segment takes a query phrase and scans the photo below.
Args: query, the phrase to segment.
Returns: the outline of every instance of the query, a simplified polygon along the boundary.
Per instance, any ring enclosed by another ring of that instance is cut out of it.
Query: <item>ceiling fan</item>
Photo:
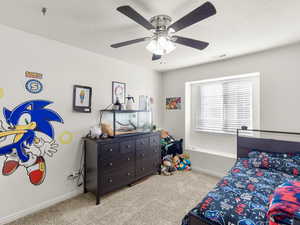
[[[117,10],[128,17],[148,30],[152,32],[152,35],[149,37],[145,37],[118,43],[111,45],[112,48],[118,48],[145,41],[150,41],[146,48],[153,53],[152,61],[159,60],[162,56],[171,52],[176,49],[175,43],[201,50],[205,49],[208,45],[210,44],[206,42],[184,37],[175,35],[174,34],[179,31],[209,17],[217,13],[213,3],[207,2],[202,5],[194,10],[175,22],[171,24],[172,18],[166,15],[160,15],[152,17],[149,21],[142,16],[136,11],[131,7],[127,5],[125,6],[118,7]]]

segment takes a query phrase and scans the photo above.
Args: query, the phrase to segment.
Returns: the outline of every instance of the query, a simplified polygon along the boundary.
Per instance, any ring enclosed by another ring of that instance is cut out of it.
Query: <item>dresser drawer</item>
[[[157,134],[157,137],[156,135],[154,136],[150,136],[149,140],[150,138],[150,145],[151,147],[156,146],[160,146],[160,138]]]
[[[131,154],[134,154],[135,148],[135,141],[124,141],[119,143],[105,144],[101,146],[100,147],[100,158],[103,159],[115,159],[119,158],[126,157]]]
[[[136,160],[144,160],[148,158],[149,158],[149,151],[145,150],[141,151],[137,151],[136,154]]]
[[[110,144],[105,144],[101,146],[100,144],[99,148],[100,146],[100,158],[112,158],[116,156],[120,153],[120,147],[119,143],[114,143]]]
[[[134,169],[130,169],[132,170],[125,170],[116,172],[111,174],[103,175],[101,179],[101,187],[100,192],[102,193],[106,193],[113,190],[123,186],[129,184],[133,181],[135,177],[135,173]]]
[[[136,150],[139,151],[144,151],[148,149],[149,145],[149,137],[144,137],[146,138],[141,138],[136,140]]]
[[[151,146],[149,150],[150,154],[154,156],[155,155],[160,155],[161,154],[161,150],[159,146]]]
[[[133,169],[135,164],[135,157],[134,153],[129,153],[125,155],[127,156],[122,156],[121,158],[117,158],[113,159],[114,158],[100,160],[100,168],[103,173],[109,173],[113,171],[118,171],[126,169]]]
[[[156,157],[154,158],[150,158],[143,160],[138,160],[136,163],[136,177],[140,178],[151,173],[157,172],[159,168],[160,164],[160,158]]]
[[[151,164],[151,162],[154,162],[156,164],[158,163],[159,164],[161,163],[161,159],[160,155],[153,155],[151,156],[150,156],[142,158],[136,158],[136,167],[143,167],[141,166]]]
[[[124,142],[120,142],[120,152],[121,154],[132,153],[135,151],[135,141],[122,141]]]
[[[145,159],[159,157],[159,159],[161,155],[161,151],[158,146],[152,146],[154,147],[150,147],[144,150],[136,151],[136,156],[137,160],[140,159]]]

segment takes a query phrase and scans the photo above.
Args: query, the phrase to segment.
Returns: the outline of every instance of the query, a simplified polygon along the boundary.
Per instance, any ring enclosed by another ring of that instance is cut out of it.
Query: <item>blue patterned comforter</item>
[[[207,219],[213,223],[211,224],[228,225],[234,224],[241,225],[268,225],[266,215],[268,210],[268,206],[271,195],[277,186],[289,180],[296,180],[298,176],[279,171],[271,168],[265,169],[252,167],[250,160],[252,160],[247,158],[237,159],[236,163],[230,171],[202,201],[191,212],[196,215]],[[188,225],[187,215],[183,220],[182,225]]]

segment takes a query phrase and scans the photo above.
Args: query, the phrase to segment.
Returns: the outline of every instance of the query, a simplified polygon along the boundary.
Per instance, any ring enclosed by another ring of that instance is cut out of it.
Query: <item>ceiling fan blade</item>
[[[162,56],[161,55],[157,55],[153,54],[152,57],[152,61],[155,61],[161,59]]]
[[[195,48],[199,50],[202,50],[206,48],[209,44],[209,43],[193,39],[189,38],[187,38],[179,36],[173,36],[173,42],[190,47]]]
[[[111,45],[112,48],[117,48],[122,47],[133,44],[145,41],[149,38],[144,37],[146,38],[141,38],[127,41],[114,44]]]
[[[126,6],[122,6],[117,8],[118,11],[125,15],[144,27],[149,30],[154,29],[155,29],[153,25],[147,20],[131,7],[127,5]]]
[[[168,29],[172,28],[176,32],[194,24],[211,16],[215,14],[216,14],[216,10],[213,4],[209,2],[207,2],[205,3],[188,14],[172,24],[173,25],[170,25]]]

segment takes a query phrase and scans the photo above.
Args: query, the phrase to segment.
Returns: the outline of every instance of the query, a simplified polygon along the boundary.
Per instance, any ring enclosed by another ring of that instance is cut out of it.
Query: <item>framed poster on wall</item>
[[[181,108],[181,97],[169,97],[167,98],[166,99],[166,109],[169,110],[180,110]]]
[[[74,85],[73,90],[73,110],[79,112],[87,113],[91,113],[91,108],[92,92],[92,88],[90,87],[78,85]]]
[[[125,104],[126,92],[126,84],[121,82],[113,81],[112,84],[112,103],[115,104],[117,100],[118,99],[121,104]]]

